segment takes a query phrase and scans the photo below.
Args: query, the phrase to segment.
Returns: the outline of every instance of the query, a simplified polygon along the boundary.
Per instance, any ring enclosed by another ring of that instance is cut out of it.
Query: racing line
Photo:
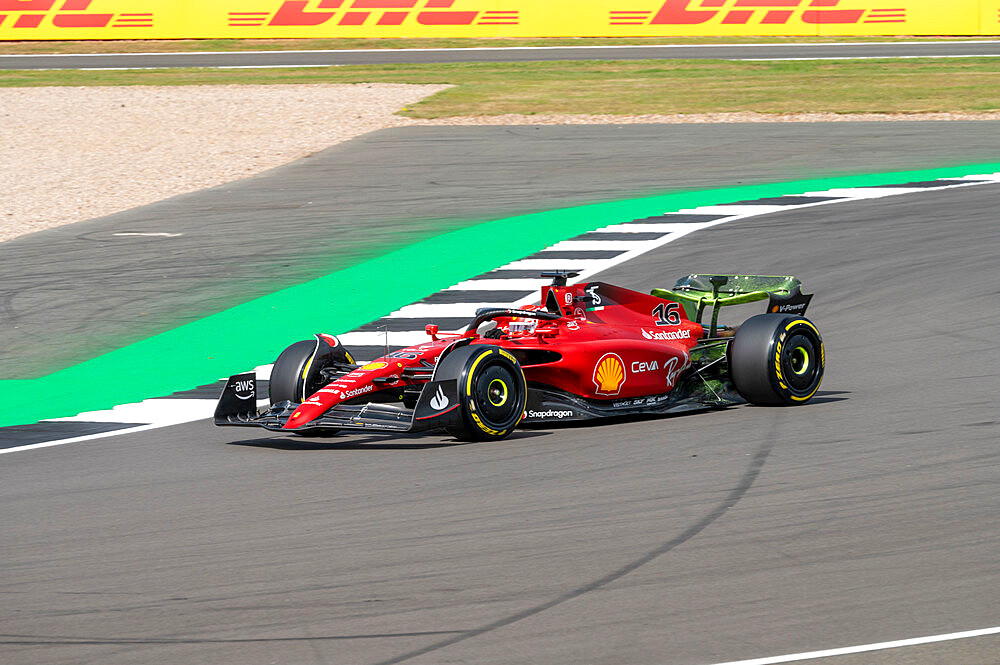
[[[374,359],[392,350],[426,341],[425,323],[437,323],[443,332],[463,330],[479,307],[516,307],[536,302],[538,289],[549,281],[538,276],[543,270],[571,270],[579,273],[578,282],[695,232],[723,224],[772,213],[847,202],[987,184],[1000,183],[1000,172],[864,187],[838,188],[692,208],[608,225],[552,245],[540,251],[444,289],[339,336],[358,361]],[[37,424],[0,428],[0,454],[74,443],[142,431],[210,418],[226,379],[168,396],[67,417],[44,420]],[[255,367],[263,394],[271,365]]]

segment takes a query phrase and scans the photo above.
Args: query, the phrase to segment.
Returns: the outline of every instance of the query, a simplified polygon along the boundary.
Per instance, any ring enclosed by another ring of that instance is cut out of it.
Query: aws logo
[[[275,12],[257,12],[235,11],[229,12],[229,25],[246,27],[269,26],[315,26],[327,24],[337,26],[397,26],[405,24],[432,26],[497,25],[518,25],[520,13],[516,10],[481,11],[477,9],[453,9],[456,0],[284,0]]]
[[[666,0],[657,11],[610,11],[610,25],[697,25],[715,21],[723,25],[744,25],[750,23],[765,25],[781,25],[799,23],[815,25],[906,22],[906,8],[878,9],[837,8],[841,0]]]
[[[0,27],[8,27],[17,29],[38,28],[48,19],[55,28],[137,28],[153,26],[153,13],[107,13],[90,11],[93,0],[0,0]]]

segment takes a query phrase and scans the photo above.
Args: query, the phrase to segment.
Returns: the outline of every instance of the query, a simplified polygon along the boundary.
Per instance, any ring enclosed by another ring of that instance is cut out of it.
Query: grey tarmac
[[[599,276],[633,288],[668,284],[686,272],[724,270],[798,275],[816,295],[810,314],[825,336],[829,369],[818,399],[803,408],[737,408],[680,417],[523,431],[501,443],[458,445],[446,437],[342,436],[322,441],[214,428],[206,422],[6,456],[0,468],[0,503],[5,507],[0,616],[0,661],[15,663],[427,663],[632,663],[700,665],[998,626],[1000,515],[996,352],[997,307],[961,295],[1000,293],[995,261],[999,184],[763,215],[694,234]],[[834,168],[850,137],[797,136],[798,128],[766,128],[792,132],[785,143],[716,131],[758,158],[784,146],[789,152],[771,159],[772,168],[804,171],[811,162]],[[993,663],[1000,642],[996,636],[810,662],[814,663]],[[730,184],[739,154],[720,162],[676,136],[678,150],[660,155],[660,170],[609,168],[596,195],[671,174],[679,155],[703,166],[689,178]],[[880,150],[872,127],[869,149],[857,138],[852,157],[891,168],[915,161],[976,161],[955,143],[929,155],[922,128],[896,144],[911,150]],[[598,139],[564,153],[564,177],[582,190]],[[553,199],[559,191],[519,196],[515,178],[508,207]]]
[[[845,43],[645,45],[582,47],[534,47],[274,51],[174,53],[0,55],[0,69],[125,69],[199,67],[319,67],[325,66],[409,63],[514,62],[571,60],[715,59],[744,60],[946,57],[1000,57],[1000,40],[977,40]]]

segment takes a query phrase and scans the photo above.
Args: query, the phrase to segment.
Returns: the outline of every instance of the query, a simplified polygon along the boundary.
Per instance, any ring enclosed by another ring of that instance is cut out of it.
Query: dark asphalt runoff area
[[[1000,57],[1000,40],[974,40],[972,41],[763,44],[638,45],[586,47],[561,46],[553,47],[403,49],[164,53],[102,54],[0,55],[0,70],[33,69],[223,67],[276,67],[421,63],[510,62],[572,60],[710,59],[740,60],[773,59],[940,57]]]
[[[0,377],[33,378],[275,291],[324,275],[405,241],[492,219],[562,207],[679,191],[850,174],[951,166],[1000,160],[1000,134],[990,122],[866,123],[764,123],[717,125],[658,125],[455,127],[413,128],[375,132],[256,177],[117,214],[0,243],[0,349]],[[115,236],[121,232],[183,234],[178,237]]]
[[[401,663],[702,665],[1000,626],[1000,457],[996,403],[1000,276],[996,270],[1000,183],[758,216],[691,235],[599,276],[634,289],[663,285],[688,272],[724,271],[796,274],[815,295],[809,314],[825,335],[828,371],[817,400],[796,408],[741,407],[701,414],[599,425],[520,431],[504,442],[460,445],[446,437],[342,436],[325,440],[289,438],[198,423],[1,457],[0,663],[32,664],[307,663],[366,665]],[[996,159],[992,123],[844,125],[423,129],[386,131],[337,149],[342,158],[363,145],[378,147],[363,167],[399,188],[385,206],[402,206],[405,192],[467,213],[550,206],[554,201],[645,193],[660,186],[728,184],[745,179],[874,167],[907,168]],[[1000,638],[994,636],[807,661],[824,665],[995,663]],[[214,215],[249,237],[270,223],[264,211],[226,209],[213,189]],[[299,164],[269,175],[305,192],[321,177]],[[460,176],[462,155],[488,148],[507,157]],[[210,234],[193,266],[229,260]],[[389,227],[381,196],[368,192],[371,225]],[[412,183],[395,179],[417,154],[426,175]],[[148,220],[168,225],[165,208],[152,205]],[[435,200],[432,180],[447,187]],[[197,194],[162,206],[194,203]],[[239,187],[269,186],[265,177]],[[514,152],[506,141],[538,151]]]

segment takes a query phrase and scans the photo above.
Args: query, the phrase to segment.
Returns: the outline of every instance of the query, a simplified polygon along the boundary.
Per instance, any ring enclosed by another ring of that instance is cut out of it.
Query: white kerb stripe
[[[212,417],[217,399],[175,399],[157,398],[135,403],[120,405],[107,410],[84,412],[75,416],[50,419],[51,422],[74,422],[143,423],[178,424]]]
[[[1000,626],[990,628],[952,633],[886,642],[785,655],[719,663],[713,665],[768,665],[867,652],[911,646],[991,635],[1000,634]]]
[[[610,233],[649,232],[654,231],[658,232],[671,233],[680,232],[687,233],[704,228],[710,222],[692,223],[670,223],[651,222],[647,223],[634,223],[610,225],[593,231],[592,233]]]
[[[802,196],[821,196],[840,197],[857,200],[862,199],[872,199],[917,192],[924,191],[928,191],[928,188],[879,187],[861,187],[857,188],[844,188],[821,191],[807,192]]]
[[[467,317],[471,320],[475,315],[476,308],[485,307],[491,307],[502,308],[509,307],[510,301],[501,303],[494,302],[468,303],[415,304],[406,306],[390,314],[388,318],[422,318],[427,317],[427,323],[434,323],[434,318],[461,317]]]
[[[546,248],[544,251],[583,251],[606,250],[626,250],[633,249],[650,241],[647,240],[603,240],[597,239],[584,241],[574,240],[569,240],[560,242]]]
[[[971,175],[963,176],[953,179],[958,180],[985,181],[1000,182],[1000,172],[996,173],[979,175]]]
[[[252,371],[254,371],[256,375],[256,380],[269,380],[273,366],[273,364],[268,364],[255,367]]]
[[[766,204],[756,205],[724,205],[704,206],[696,208],[686,209],[679,210],[679,213],[686,214],[704,214],[723,215],[731,217],[756,216],[786,210],[797,206],[790,203],[787,205],[770,205]]]
[[[352,346],[381,346],[387,343],[391,347],[409,346],[431,341],[430,336],[426,334],[425,329],[410,331],[392,331],[388,332],[376,331],[346,333],[338,336],[344,346],[350,351]],[[440,332],[449,332],[443,330]]]
[[[541,286],[549,284],[551,280],[543,278],[535,279],[527,278],[515,279],[488,278],[490,279],[476,279],[460,282],[446,290],[458,290],[462,291],[473,290],[482,290],[486,291],[505,290],[537,291]]]
[[[535,270],[540,271],[574,269],[578,270],[584,266],[588,268],[595,267],[603,268],[610,267],[612,259],[591,259],[585,258],[573,259],[524,259],[504,265],[501,269],[512,270]],[[654,247],[649,245],[643,245],[642,250]],[[548,284],[551,280],[546,280],[543,284]]]

